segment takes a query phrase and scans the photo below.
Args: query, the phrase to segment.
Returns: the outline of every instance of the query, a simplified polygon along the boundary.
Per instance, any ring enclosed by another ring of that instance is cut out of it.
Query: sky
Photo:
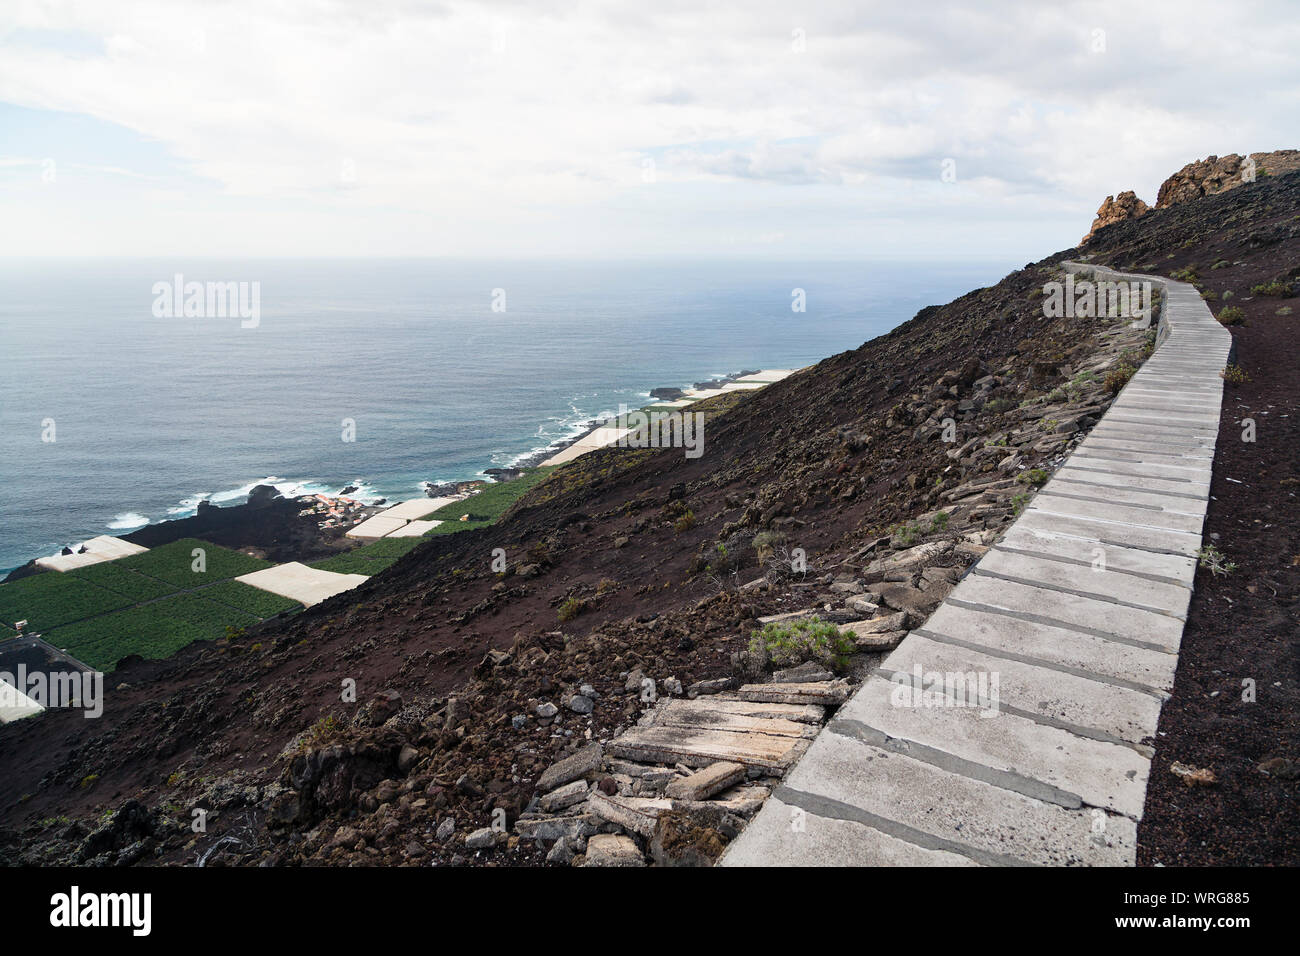
[[[1130,188],[1151,203],[1163,178],[1198,157],[1300,146],[1300,9],[1293,3],[814,2],[675,2],[328,0],[89,0],[81,2],[0,1],[0,256],[305,256],[921,258],[1038,258],[1078,242],[1104,196]]]

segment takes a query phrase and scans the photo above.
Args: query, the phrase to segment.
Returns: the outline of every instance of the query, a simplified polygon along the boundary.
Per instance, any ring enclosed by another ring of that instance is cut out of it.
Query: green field
[[[423,538],[417,537],[382,539],[344,553],[313,563],[312,567],[338,573],[373,575],[387,568],[405,554],[423,542]]]
[[[226,580],[201,589],[198,594],[209,601],[231,606],[260,618],[268,618],[280,613],[300,609],[301,605],[297,602],[234,580]]]
[[[178,587],[123,565],[118,561],[110,561],[67,572],[64,577],[80,579],[130,598],[135,602],[152,600],[175,592]]]
[[[426,533],[426,537],[483,527],[493,524],[518,500],[548,477],[559,465],[534,468],[513,481],[491,484],[469,498],[454,502],[439,509],[427,517],[444,523]],[[469,521],[460,521],[460,516],[469,513]]]
[[[0,585],[0,618],[10,625],[19,620],[29,620],[30,629],[39,631],[128,606],[136,602],[132,598],[101,587],[89,581],[56,572],[45,572]]]
[[[47,571],[0,586],[0,619],[7,630],[16,620],[28,619],[32,631],[40,631],[45,639],[95,668],[107,669],[132,652],[147,657],[166,657],[192,641],[222,637],[227,625],[243,627],[260,619],[301,608],[298,603],[229,579],[272,565],[268,562],[192,538],[181,540],[140,554],[63,573]],[[199,573],[192,570],[194,548],[205,550],[206,571]]]
[[[118,660],[130,654],[137,654],[149,658],[165,658],[195,640],[210,640],[223,636],[228,625],[242,627],[257,621],[255,616],[206,599],[196,593],[179,593],[161,600],[57,628],[44,635],[45,640],[94,668],[107,671],[114,668]]]
[[[178,588],[192,588],[270,567],[273,563],[192,538],[186,538],[113,562],[121,567],[138,571],[174,585]],[[193,570],[195,548],[205,551],[206,570],[200,573]]]

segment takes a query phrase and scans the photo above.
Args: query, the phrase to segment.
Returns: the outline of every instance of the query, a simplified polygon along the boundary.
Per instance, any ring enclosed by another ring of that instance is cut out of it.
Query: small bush
[[[763,563],[773,556],[777,547],[784,544],[786,539],[784,533],[777,531],[763,531],[754,536],[752,540],[752,545],[756,552],[759,562]]]
[[[1107,373],[1103,382],[1104,387],[1112,394],[1118,394],[1133,376],[1136,372],[1136,368],[1127,361],[1122,361]]]
[[[1235,563],[1226,560],[1224,555],[1215,547],[1211,545],[1205,545],[1198,551],[1198,558],[1200,567],[1210,570],[1212,574],[1217,576],[1231,574],[1237,567]]]
[[[788,668],[811,660],[840,673],[848,666],[848,656],[854,651],[854,642],[834,625],[815,618],[783,624],[770,623],[760,630],[751,632],[749,651],[765,655],[775,666]]]
[[[1046,483],[1048,479],[1048,474],[1044,469],[1038,468],[1033,468],[1020,473],[1016,478],[1017,482],[1030,485],[1034,487],[1038,487]]]
[[[1239,385],[1251,381],[1250,376],[1241,366],[1233,364],[1229,364],[1219,373],[1221,378],[1226,382],[1233,385]]]
[[[684,532],[695,526],[696,521],[695,515],[692,510],[687,510],[674,521],[673,526],[677,533]]]
[[[1219,322],[1227,326],[1234,326],[1244,324],[1245,314],[1243,309],[1235,306],[1225,306],[1220,311],[1217,317]]]
[[[1292,284],[1285,282],[1277,280],[1253,286],[1250,291],[1252,295],[1268,296],[1286,298],[1294,295],[1294,290]]]
[[[588,605],[585,600],[575,597],[568,597],[560,606],[557,612],[558,619],[562,622],[570,620],[587,610]]]

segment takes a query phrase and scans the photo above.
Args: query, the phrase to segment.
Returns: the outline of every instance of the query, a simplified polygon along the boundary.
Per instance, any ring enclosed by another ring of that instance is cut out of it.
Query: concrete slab
[[[1170,692],[1177,663],[1176,649],[1137,637],[1127,641],[1066,629],[997,612],[946,604],[937,610],[919,632],[922,636],[933,635],[1020,659],[1038,661],[1080,672],[1140,684],[1154,691]]]
[[[9,723],[41,713],[46,709],[10,683],[0,679],[0,724]]]
[[[346,537],[358,539],[379,539],[405,526],[407,520],[402,518],[386,517],[382,515],[376,515],[364,521],[345,532]]]
[[[462,499],[454,497],[444,496],[445,497],[412,499],[395,505],[382,511],[379,515],[385,518],[395,518],[407,521],[421,519],[445,506]]]
[[[55,555],[36,559],[36,566],[55,571],[63,572],[141,553],[149,549],[113,536],[101,535],[72,546],[72,551],[77,552],[83,547],[87,550],[83,553],[76,553],[69,555]]]
[[[384,536],[386,538],[419,537],[443,523],[441,520],[413,520]]]
[[[1048,587],[1140,608],[1185,620],[1192,589],[1184,585],[1159,581],[1114,570],[1108,562],[1100,561],[1085,566],[1054,560],[1045,556],[1010,553],[996,547],[983,556],[973,573],[1013,579],[1021,582]]]
[[[1052,514],[1128,523],[1136,526],[1180,532],[1199,536],[1204,520],[1202,515],[1128,505],[1112,504],[1081,500],[1040,492],[1030,503],[1029,509]]]
[[[1039,586],[1035,586],[969,573],[949,596],[948,601],[1011,611],[1041,622],[1103,636],[1112,635],[1175,650],[1181,636],[1183,624],[1179,618]]]
[[[963,675],[967,686],[982,675],[988,688],[996,687],[995,704],[978,708],[985,711],[1006,710],[1068,729],[1080,736],[1136,744],[1155,734],[1162,697],[1156,694],[1110,683],[1098,676],[1087,677],[935,640],[915,631],[882,664],[878,672],[892,680],[914,679],[919,668],[925,687],[931,686],[935,675]]]
[[[790,803],[793,791],[820,797],[869,815],[895,836],[930,849],[961,849],[976,861],[1046,865],[1132,865],[1135,859],[1136,827],[1132,818],[1103,812],[1099,818],[1089,809],[1069,810],[828,731],[818,738],[806,759],[790,774],[777,796]],[[1103,824],[1096,833],[1094,820]]]
[[[821,816],[785,803],[777,795],[768,799],[753,822],[725,852],[717,864],[725,867],[786,866],[840,866],[844,867],[943,866],[973,867],[981,865],[961,854],[944,850],[926,848],[857,822]]]
[[[1018,524],[1004,535],[994,550],[1051,556],[1059,560],[1073,561],[1089,571],[1101,558],[1108,571],[1137,574],[1191,587],[1195,574],[1196,560],[1190,556],[1166,554],[1112,545],[1104,545],[1094,539],[1022,527]]]
[[[240,576],[234,579],[252,586],[299,602],[310,607],[336,594],[352,589],[367,580],[367,576],[358,574],[343,574],[309,567],[298,562],[291,562]]]
[[[1061,729],[1003,712],[990,719],[967,707],[896,707],[892,700],[898,684],[873,676],[861,692],[838,713],[831,729],[869,741],[874,731],[887,740],[875,744],[885,749],[914,750],[911,754],[944,765],[943,754],[1005,775],[1005,786],[1034,791],[1031,780],[1059,791],[1058,800],[1071,794],[1083,803],[1141,819],[1150,761],[1129,747],[1079,737]],[[958,766],[955,760],[946,764],[948,769]]]

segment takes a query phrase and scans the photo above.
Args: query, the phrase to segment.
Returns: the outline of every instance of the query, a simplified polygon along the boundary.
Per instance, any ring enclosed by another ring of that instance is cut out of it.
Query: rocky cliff
[[[1189,163],[1165,180],[1159,188],[1155,208],[1162,209],[1224,192],[1269,176],[1278,176],[1300,169],[1300,150],[1288,149],[1253,153],[1246,157],[1233,153],[1222,157],[1212,156]],[[1080,242],[1086,245],[1100,229],[1118,222],[1141,217],[1151,208],[1131,190],[1106,198],[1099,209],[1090,229]]]

